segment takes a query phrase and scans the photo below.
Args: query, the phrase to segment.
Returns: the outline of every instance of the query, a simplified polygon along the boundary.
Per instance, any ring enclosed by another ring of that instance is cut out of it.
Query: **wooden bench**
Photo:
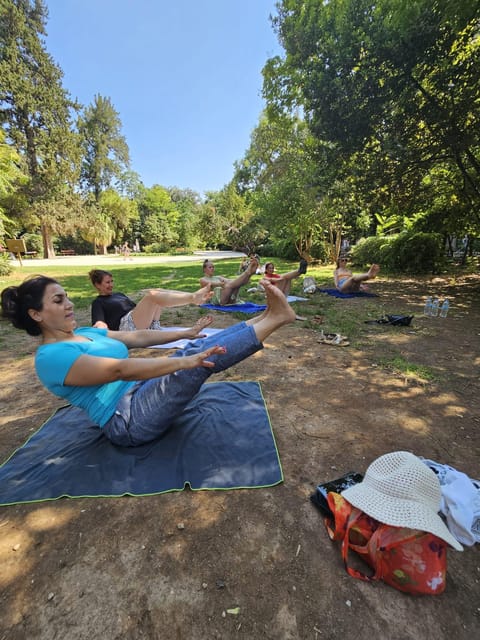
[[[37,251],[27,251],[23,254],[27,257],[30,257],[32,259],[36,257],[37,255]]]
[[[59,251],[59,253],[63,256],[71,256],[75,255],[75,250],[71,249],[64,249]]]

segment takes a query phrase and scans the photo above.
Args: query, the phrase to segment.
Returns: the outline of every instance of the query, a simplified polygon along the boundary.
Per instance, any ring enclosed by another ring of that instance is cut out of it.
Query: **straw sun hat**
[[[441,500],[441,490],[439,481],[435,473],[416,456],[406,451],[398,451],[383,455],[372,462],[366,471],[363,481],[343,491],[342,496],[351,504],[380,522],[393,526],[409,528],[432,533],[446,542],[460,552],[463,548],[450,532],[438,514]]]

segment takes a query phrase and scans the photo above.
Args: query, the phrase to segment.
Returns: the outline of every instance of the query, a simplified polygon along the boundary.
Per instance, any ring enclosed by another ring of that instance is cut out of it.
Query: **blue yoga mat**
[[[252,314],[260,312],[266,309],[266,305],[259,305],[254,303],[248,302],[238,304],[224,305],[204,304],[199,306],[207,309],[220,311],[225,312],[240,312],[248,314]]]
[[[59,498],[141,496],[183,490],[188,484],[192,490],[254,488],[273,486],[283,481],[281,466],[267,411],[259,384],[255,382],[220,383],[206,383],[167,433],[162,438],[138,447],[118,447],[109,442],[82,410],[72,406],[62,407],[20,448],[0,468],[0,506],[57,499]]]
[[[347,293],[343,293],[339,291],[335,288],[323,288],[317,287],[316,291],[318,292],[325,293],[331,296],[338,298],[342,298],[365,297],[378,297],[378,294],[367,292],[359,291],[361,292]]]
[[[240,312],[250,314],[258,313],[266,309],[267,305],[261,305],[250,302],[243,302],[238,304],[224,305],[207,304],[199,305],[208,309],[226,312]],[[288,295],[287,298],[288,303],[295,302],[307,301],[310,299],[292,295]]]

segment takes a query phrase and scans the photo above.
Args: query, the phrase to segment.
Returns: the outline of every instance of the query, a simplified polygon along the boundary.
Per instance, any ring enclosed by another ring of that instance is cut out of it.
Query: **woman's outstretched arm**
[[[151,329],[131,331],[108,331],[107,335],[109,338],[119,340],[129,349],[138,348],[143,348],[156,345],[164,344],[182,339],[194,339],[206,337],[202,333],[203,329],[213,322],[213,318],[210,314],[199,319],[191,328],[179,329],[151,330]]]
[[[73,363],[64,381],[66,385],[79,387],[99,385],[120,380],[129,381],[147,380],[185,369],[192,369],[198,367],[213,367],[214,363],[206,359],[210,356],[225,353],[224,347],[215,346],[193,355],[180,357],[134,358],[119,359],[82,355]]]

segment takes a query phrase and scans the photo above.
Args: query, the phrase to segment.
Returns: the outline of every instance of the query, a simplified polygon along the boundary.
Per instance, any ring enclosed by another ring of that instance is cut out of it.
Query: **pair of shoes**
[[[350,344],[347,337],[340,334],[328,333],[324,333],[322,332],[321,336],[317,341],[322,344],[326,344],[334,346],[349,346]]]
[[[299,265],[298,271],[300,275],[306,274],[308,265],[308,263],[305,259],[301,259]]]
[[[265,291],[264,287],[260,284],[259,283],[256,287],[252,287],[247,290],[247,293],[265,293]]]

